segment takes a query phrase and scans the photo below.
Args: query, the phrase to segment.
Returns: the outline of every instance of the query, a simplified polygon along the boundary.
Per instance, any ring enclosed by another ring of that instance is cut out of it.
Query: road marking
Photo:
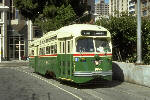
[[[98,93],[98,92],[87,89],[85,90],[81,90],[88,94],[94,96],[94,97],[100,99],[98,100],[102,100],[104,99],[98,96],[95,95]],[[87,92],[87,90],[88,90],[88,91]]]
[[[47,80],[41,78],[31,73],[15,68],[11,68],[17,70],[21,72],[23,72],[27,74],[37,78],[43,81],[45,81],[45,82],[54,86],[67,93],[75,97],[80,100],[81,100],[83,99],[78,96],[62,88],[57,85],[54,84]]]

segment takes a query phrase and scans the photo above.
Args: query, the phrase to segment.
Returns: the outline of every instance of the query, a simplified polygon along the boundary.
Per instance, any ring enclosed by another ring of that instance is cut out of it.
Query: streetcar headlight
[[[99,61],[96,61],[95,59],[95,64],[96,66],[99,65]]]
[[[101,64],[102,60],[96,60],[94,61],[96,66],[99,66],[97,65]]]

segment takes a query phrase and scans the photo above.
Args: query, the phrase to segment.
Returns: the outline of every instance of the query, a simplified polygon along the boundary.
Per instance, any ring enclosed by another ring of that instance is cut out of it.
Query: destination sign
[[[93,31],[87,30],[83,30],[82,32],[81,30],[81,35],[90,36],[107,36],[107,31]]]

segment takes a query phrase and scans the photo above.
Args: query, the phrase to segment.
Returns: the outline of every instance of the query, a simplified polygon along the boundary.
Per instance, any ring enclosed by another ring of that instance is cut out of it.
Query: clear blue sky
[[[105,0],[106,3],[109,3],[109,0]],[[95,2],[98,2],[100,0],[95,0]]]

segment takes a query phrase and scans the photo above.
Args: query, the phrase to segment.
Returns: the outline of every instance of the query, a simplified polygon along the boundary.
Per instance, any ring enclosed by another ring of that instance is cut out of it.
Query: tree
[[[60,26],[63,26],[68,24],[72,22],[76,17],[80,17],[86,9],[87,8],[86,5],[80,3],[80,0],[14,0],[14,3],[16,7],[20,10],[22,15],[26,17],[25,18],[32,20],[33,23],[38,26],[44,31],[42,32],[48,32],[46,31],[54,30],[60,28]]]
[[[57,8],[57,13],[56,11],[57,15],[53,18],[48,18],[50,17],[45,16],[42,14],[37,18],[35,20],[34,24],[38,25],[43,31],[45,34],[47,31],[54,30],[61,28],[63,26],[67,25],[74,20],[76,15],[72,7],[70,6],[72,5],[68,5],[66,8],[63,4],[60,8]]]
[[[108,29],[110,32],[112,36],[113,50],[113,60],[125,61],[134,62],[136,61],[136,56],[137,50],[136,52],[137,32],[137,24],[136,17],[129,15],[126,13],[122,13],[120,17],[113,17],[113,16],[108,19],[104,18],[101,19],[96,22],[97,25],[100,25]],[[150,64],[150,19],[146,18],[143,18],[142,21],[142,32],[143,50],[143,59],[145,64]]]

